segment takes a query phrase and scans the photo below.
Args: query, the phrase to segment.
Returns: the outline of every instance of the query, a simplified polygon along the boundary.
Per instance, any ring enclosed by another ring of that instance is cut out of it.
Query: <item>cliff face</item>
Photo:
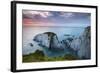
[[[82,35],[80,39],[81,43],[80,44],[80,49],[78,53],[79,56],[83,58],[88,59],[91,57],[91,36],[90,27],[86,27],[88,28],[85,28],[85,30]]]
[[[81,36],[73,40],[72,44],[71,42],[71,47],[76,51],[78,56],[83,59],[90,59],[91,55],[91,36],[90,27],[86,27],[84,31]]]

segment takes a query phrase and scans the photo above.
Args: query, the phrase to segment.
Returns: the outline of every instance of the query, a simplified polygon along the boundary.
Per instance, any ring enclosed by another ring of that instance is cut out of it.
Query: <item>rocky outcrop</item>
[[[34,42],[35,40],[38,44],[38,45],[42,46],[49,47],[49,44],[48,35],[44,34],[39,34],[35,36],[33,40]]]
[[[70,46],[75,50],[78,56],[82,59],[90,59],[91,57],[91,37],[90,26],[86,27],[83,33],[82,32],[82,36],[81,34],[78,38],[74,39]]]
[[[76,37],[72,35],[64,35],[63,39],[60,41],[58,39],[57,35],[55,33],[51,32],[47,32],[36,35],[33,40],[38,43],[38,45],[42,46],[40,47],[45,47],[49,49],[51,51],[56,51],[54,52],[61,51],[59,52],[64,51],[66,51],[67,54],[69,54],[79,57],[81,59],[90,59],[91,57],[91,37],[90,26],[85,28],[83,33],[79,35],[81,36],[77,37]],[[34,46],[32,44],[29,45]]]
[[[85,30],[80,38],[80,42],[81,40],[80,45],[80,51],[79,49],[78,54],[81,58],[90,59],[91,57],[91,36],[90,27],[86,27],[88,28],[85,28]]]
[[[60,45],[58,39],[57,35],[55,33],[51,32],[44,32],[46,33],[39,34],[35,36],[33,40],[37,42],[38,42],[39,45],[50,49],[52,50],[53,49],[58,49]]]

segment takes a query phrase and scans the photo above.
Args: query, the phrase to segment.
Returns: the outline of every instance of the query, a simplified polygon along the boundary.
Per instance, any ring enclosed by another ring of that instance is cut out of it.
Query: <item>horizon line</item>
[[[85,28],[90,26],[83,27],[81,26],[21,26],[24,27],[62,27],[69,28],[67,27],[72,28]]]

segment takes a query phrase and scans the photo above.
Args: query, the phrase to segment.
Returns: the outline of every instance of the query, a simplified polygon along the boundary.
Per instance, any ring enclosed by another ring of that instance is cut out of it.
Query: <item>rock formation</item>
[[[71,47],[76,51],[78,56],[83,59],[90,59],[91,57],[91,37],[90,26],[86,27],[83,33],[82,32],[82,36],[81,34],[78,38],[74,39],[72,43],[71,42]]]
[[[83,33],[81,34],[80,35],[80,36],[75,38],[74,36],[70,35],[65,36],[65,34],[63,40],[59,41],[59,40],[56,34],[52,32],[47,32],[36,35],[33,40],[38,43],[38,45],[42,46],[40,47],[45,47],[52,51],[65,51],[69,54],[75,55],[76,56],[80,58],[81,59],[90,59],[91,57],[91,39],[90,26],[89,26],[85,28]]]

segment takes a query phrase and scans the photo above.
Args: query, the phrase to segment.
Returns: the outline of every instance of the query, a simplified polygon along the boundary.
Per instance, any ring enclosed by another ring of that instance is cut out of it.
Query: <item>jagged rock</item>
[[[37,42],[39,42],[37,43],[41,46],[49,47],[49,42],[48,35],[44,34],[39,34],[35,36],[33,40]]]
[[[86,59],[90,59],[91,55],[91,36],[90,27],[86,27],[85,30],[82,35],[80,39],[81,39],[80,48],[79,53],[78,51],[79,56]]]
[[[58,39],[57,35],[55,33],[51,32],[44,32],[46,33],[39,34],[34,37],[34,41],[38,42],[39,44],[40,45],[44,47],[48,48],[52,50],[53,49],[58,49],[60,45]]]
[[[91,55],[91,37],[90,26],[89,26],[87,27],[86,27],[84,31],[81,36],[80,36],[72,41],[71,45],[70,45],[76,52],[79,57],[83,59],[90,59]]]
[[[91,40],[90,26],[88,27],[86,27],[84,31],[79,37],[75,37],[72,35],[64,35],[63,39],[60,41],[58,39],[57,35],[55,33],[51,32],[47,32],[36,35],[33,40],[37,42],[39,46],[40,45],[42,47],[46,47],[47,48],[51,51],[65,51],[69,54],[75,55],[76,56],[80,58],[81,59],[90,59],[91,55],[91,46],[90,48],[91,44],[90,38]]]

